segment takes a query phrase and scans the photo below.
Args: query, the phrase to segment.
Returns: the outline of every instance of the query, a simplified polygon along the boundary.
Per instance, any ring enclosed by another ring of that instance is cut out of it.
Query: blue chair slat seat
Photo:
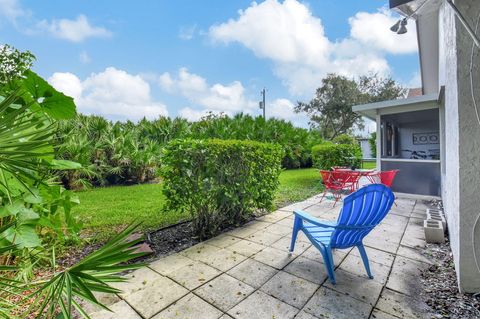
[[[302,231],[322,255],[329,278],[333,285],[336,283],[332,250],[335,249],[346,249],[352,247],[357,247],[359,251],[369,278],[373,278],[369,266],[368,258],[362,242],[363,238],[377,225],[379,224],[389,211],[395,199],[393,192],[387,186],[380,184],[370,184],[360,189],[346,197],[343,201],[343,206],[336,222],[332,222],[320,220],[302,211],[294,211],[295,215],[290,252],[294,252],[295,242],[299,231]]]

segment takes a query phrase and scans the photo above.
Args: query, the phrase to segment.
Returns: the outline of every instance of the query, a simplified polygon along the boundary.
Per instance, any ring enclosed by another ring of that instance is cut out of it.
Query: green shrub
[[[376,142],[376,132],[372,132],[368,141],[369,143],[370,148],[371,152],[373,158],[376,158],[376,153],[377,149]]]
[[[329,169],[334,166],[359,166],[361,157],[361,150],[358,144],[353,145],[351,144],[340,144],[327,143],[323,144],[317,145],[312,148],[313,165],[320,169]]]
[[[166,197],[166,209],[173,210],[189,211],[193,219],[193,225],[200,238],[205,239],[217,233],[220,228],[241,223],[247,220],[256,209],[271,209],[275,191],[279,184],[278,179],[281,169],[282,149],[279,145],[249,141],[209,139],[210,140],[188,140],[175,140],[168,143],[163,152],[161,174],[164,184],[163,191]]]
[[[346,144],[357,145],[358,143],[358,142],[355,137],[348,134],[341,134],[337,136],[331,141],[334,142],[336,144]]]

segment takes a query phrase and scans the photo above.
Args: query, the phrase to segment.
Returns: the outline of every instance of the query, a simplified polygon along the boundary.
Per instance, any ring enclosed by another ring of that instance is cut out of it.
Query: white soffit
[[[384,115],[389,114],[393,114],[416,111],[438,108],[438,100],[439,96],[438,93],[434,93],[426,95],[419,96],[403,99],[399,99],[379,102],[360,105],[353,106],[352,109],[353,111],[373,120],[375,120],[377,114]]]

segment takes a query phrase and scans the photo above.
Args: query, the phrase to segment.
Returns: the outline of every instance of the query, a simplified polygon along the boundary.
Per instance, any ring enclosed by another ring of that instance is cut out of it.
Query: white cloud
[[[17,19],[21,17],[29,16],[31,14],[29,11],[22,8],[18,0],[0,0],[0,16],[2,16],[9,20],[11,22],[15,24]]]
[[[238,18],[210,27],[209,36],[215,42],[227,44],[237,42],[250,49],[256,56],[274,61],[274,72],[288,88],[291,94],[311,97],[323,77],[328,73],[336,73],[352,77],[366,74],[371,72],[386,75],[390,73],[390,68],[384,55],[394,53],[396,54],[414,52],[416,48],[416,42],[414,38],[415,30],[409,30],[409,36],[403,37],[392,33],[389,28],[395,21],[390,12],[382,9],[374,13],[359,12],[349,20],[351,27],[351,37],[334,42],[330,41],[326,35],[321,19],[314,16],[307,6],[296,0],[286,0],[282,2],[275,0],[267,0],[259,4],[255,2],[245,10],[240,10]]]
[[[197,26],[195,25],[191,25],[193,26],[185,27],[181,27],[178,34],[178,37],[183,40],[189,40],[193,39],[197,29]]]
[[[422,87],[422,83],[421,76],[420,72],[415,72],[412,76],[412,77],[404,86],[408,88],[418,88]]]
[[[241,82],[237,81],[227,84],[222,84],[218,83],[211,85],[207,83],[206,79],[196,74],[190,72],[185,68],[180,68],[176,77],[167,72],[159,76],[158,83],[163,90],[170,93],[176,93],[186,98],[192,103],[205,109],[215,112],[224,112],[231,115],[237,112],[243,112],[250,113],[255,107],[258,102],[248,99],[245,95],[245,89]],[[191,112],[192,109],[188,109],[184,112]]]
[[[266,103],[267,105],[266,112],[272,117],[274,117],[283,119],[290,120],[296,117],[297,115],[294,111],[294,109],[295,105],[289,100],[284,98],[280,98],[271,102],[270,104]]]
[[[81,42],[89,38],[104,38],[109,37],[113,34],[110,31],[104,28],[91,25],[88,19],[85,15],[80,15],[74,20],[67,19],[53,20],[50,22],[43,20],[38,23],[39,28],[48,32],[54,36],[58,38],[63,39],[74,42]]]
[[[91,58],[90,57],[86,51],[82,51],[79,55],[79,59],[81,63],[86,64],[87,64],[91,62]]]
[[[192,108],[188,107],[183,108],[178,111],[178,116],[186,119],[189,121],[197,121],[199,120],[210,113],[219,115],[223,113],[223,112],[204,109],[202,110],[196,110]]]
[[[74,98],[79,111],[85,114],[98,114],[114,120],[138,120],[144,117],[151,119],[161,116],[167,116],[168,112],[165,105],[152,99],[150,92],[150,85],[138,75],[133,75],[113,67],[110,67],[99,73],[94,73],[82,81],[75,75],[71,73],[54,73],[48,80],[55,88]]]
[[[413,53],[417,51],[417,41],[415,29],[415,24],[411,20],[411,25],[408,26],[409,30],[406,34],[400,35],[390,31],[389,28],[398,21],[398,18],[394,17],[389,9],[381,8],[378,12],[372,13],[362,12],[358,12],[355,16],[350,18],[349,21],[351,28],[351,37],[368,46],[372,46],[379,50],[394,54],[398,54]]]

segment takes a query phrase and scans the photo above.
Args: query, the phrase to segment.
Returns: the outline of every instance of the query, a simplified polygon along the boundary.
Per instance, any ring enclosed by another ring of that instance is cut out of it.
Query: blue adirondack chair
[[[321,252],[330,281],[334,284],[336,283],[332,250],[335,249],[344,249],[356,246],[359,251],[369,278],[373,278],[370,269],[368,259],[362,240],[375,226],[379,224],[389,211],[395,199],[392,191],[387,186],[380,184],[370,184],[360,189],[346,197],[343,201],[343,207],[336,222],[323,221],[316,218],[303,211],[294,211],[295,216],[290,251],[293,252],[295,246],[295,242],[299,231],[303,231],[308,238],[317,249]]]

